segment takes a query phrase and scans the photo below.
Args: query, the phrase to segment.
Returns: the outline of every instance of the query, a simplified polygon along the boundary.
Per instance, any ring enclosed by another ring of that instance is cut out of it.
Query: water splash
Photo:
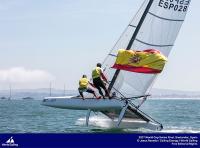
[[[170,127],[170,126],[165,128],[161,131],[159,132],[164,133],[200,133],[200,129],[196,129],[189,127],[180,127],[172,126]]]
[[[89,120],[89,126],[93,126],[103,128],[113,128],[113,125],[112,120],[108,119],[108,118],[101,116],[91,116]],[[80,118],[76,121],[76,123],[74,124],[79,125],[85,125],[86,123],[86,118],[84,117]]]

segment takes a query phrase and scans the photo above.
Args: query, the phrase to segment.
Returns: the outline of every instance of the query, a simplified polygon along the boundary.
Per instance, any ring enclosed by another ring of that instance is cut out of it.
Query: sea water
[[[16,100],[0,100],[0,133],[100,133],[140,133],[150,133],[156,131],[152,131],[144,129],[123,129],[109,128],[108,123],[108,119],[98,113],[92,113],[90,118],[89,127],[85,126],[85,117],[87,113],[86,111],[82,111],[63,109],[59,109],[43,106],[41,104],[41,100]],[[165,133],[200,133],[200,99],[163,99],[150,99],[145,102],[141,108],[143,112],[147,113],[156,120],[163,124],[164,129],[158,132]]]

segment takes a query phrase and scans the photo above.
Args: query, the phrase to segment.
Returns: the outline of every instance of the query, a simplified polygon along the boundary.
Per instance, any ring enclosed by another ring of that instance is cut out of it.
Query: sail
[[[135,39],[132,44],[130,50],[144,51],[145,50],[151,49],[159,51],[167,58],[173,46],[179,31],[184,20],[191,0],[154,0],[147,14],[146,15],[144,20]],[[158,74],[153,73],[151,74],[131,72],[130,71],[120,70],[116,80],[111,90],[112,92],[115,91],[122,93],[126,97],[130,97],[139,95],[143,95],[149,91],[154,81]],[[119,49],[127,49],[127,45],[128,45],[135,31],[150,0],[145,0],[139,10],[135,16],[131,21],[119,39],[110,52],[106,58],[103,63],[103,69],[105,69],[105,73],[110,81],[111,81],[116,71],[116,69],[111,68],[115,63],[117,55]]]

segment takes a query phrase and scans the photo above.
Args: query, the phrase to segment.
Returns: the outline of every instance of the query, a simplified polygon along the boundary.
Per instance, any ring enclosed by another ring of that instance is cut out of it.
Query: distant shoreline
[[[159,89],[153,88],[150,92],[151,97],[150,95],[149,99],[162,99],[160,98],[167,99],[188,99],[192,98],[195,99],[199,99],[200,97],[200,92],[196,91],[183,91],[175,90],[163,89]],[[49,88],[42,88],[40,89],[13,89],[12,92],[11,97],[15,99],[20,99],[28,97],[34,97],[35,99],[40,100],[46,97],[50,96]],[[52,89],[51,92],[51,96],[55,96],[78,95],[78,91],[76,90],[65,90],[65,94],[62,89]],[[2,97],[8,98],[9,96],[10,90],[0,90],[0,98]]]
[[[186,96],[188,95],[184,96],[174,95],[170,95],[156,96],[153,95],[148,98],[200,98],[200,96]]]

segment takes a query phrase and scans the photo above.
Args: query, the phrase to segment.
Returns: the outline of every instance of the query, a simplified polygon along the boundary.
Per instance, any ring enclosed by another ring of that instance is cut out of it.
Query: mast
[[[142,24],[144,21],[146,17],[146,16],[149,11],[154,0],[149,0],[149,2],[139,22],[132,36],[126,49],[126,50],[130,50],[131,46],[132,46],[134,41],[135,41],[137,35],[142,25]],[[111,91],[112,88],[120,72],[120,71],[118,68],[115,72],[110,84],[108,88],[108,91]]]
[[[51,97],[52,89],[52,82],[50,82],[49,90],[49,94]]]
[[[9,84],[9,100],[11,100],[12,95],[11,88],[11,84]]]
[[[65,96],[66,87],[64,83],[64,87],[63,94]]]

